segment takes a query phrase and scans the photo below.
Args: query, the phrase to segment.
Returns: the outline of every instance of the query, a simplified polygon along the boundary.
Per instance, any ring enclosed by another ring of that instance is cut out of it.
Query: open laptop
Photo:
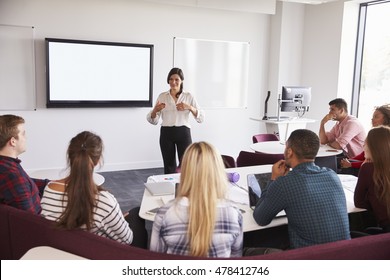
[[[149,183],[144,183],[145,186],[148,190],[153,196],[172,195],[175,194],[175,184],[171,182],[151,182]]]
[[[252,174],[248,174],[247,176],[248,192],[249,202],[249,206],[253,211],[260,197],[262,192],[266,187],[271,180],[271,177],[272,173],[268,172],[270,173]],[[276,215],[277,217],[284,216],[286,216],[285,211],[281,211]]]

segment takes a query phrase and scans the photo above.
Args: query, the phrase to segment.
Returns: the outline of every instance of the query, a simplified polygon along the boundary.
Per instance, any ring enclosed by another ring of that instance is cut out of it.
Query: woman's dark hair
[[[184,81],[184,76],[183,71],[179,68],[172,68],[168,74],[167,78],[167,82],[169,85],[169,80],[172,75],[177,74],[180,78],[183,82]],[[176,94],[176,98],[178,98],[183,91],[183,83],[182,81],[180,88],[180,91]]]
[[[93,174],[94,168],[99,162],[102,156],[103,146],[102,139],[97,135],[89,131],[85,131],[80,133],[71,139],[67,152],[67,157],[70,174],[65,180],[65,191],[68,200],[65,210],[58,221],[58,225],[63,228],[69,229],[78,228],[85,225],[88,230],[92,227],[93,219],[93,211],[96,206],[96,196],[101,189],[95,183],[93,179]]]

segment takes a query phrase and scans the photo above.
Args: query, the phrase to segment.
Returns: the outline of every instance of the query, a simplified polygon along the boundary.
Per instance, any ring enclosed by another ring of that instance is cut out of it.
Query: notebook
[[[151,182],[149,183],[144,183],[149,192],[154,196],[169,195],[171,195],[175,194],[175,184],[171,182]]]
[[[248,174],[247,177],[248,189],[249,205],[251,209],[254,209],[260,197],[262,192],[268,184],[270,182],[272,173],[264,173],[260,174]],[[279,217],[284,216],[286,215],[285,211],[281,211],[275,216]]]

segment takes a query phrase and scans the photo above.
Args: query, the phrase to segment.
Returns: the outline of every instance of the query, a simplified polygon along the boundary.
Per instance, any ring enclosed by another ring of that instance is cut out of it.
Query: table
[[[43,179],[56,180],[64,178],[69,174],[65,171],[61,171],[54,169],[42,169],[44,170],[39,170],[28,172],[29,176],[33,178]],[[105,181],[105,177],[100,174],[93,172],[93,177],[95,182],[98,186],[102,185]]]
[[[271,154],[284,154],[285,146],[285,144],[279,141],[268,141],[264,142],[260,142],[249,145],[251,149],[257,152],[259,152]],[[343,152],[342,150],[338,150],[334,148],[327,145],[320,145],[320,147],[317,156],[318,157],[336,156],[342,153]]]
[[[46,246],[38,246],[40,247],[35,247],[27,251],[21,258],[21,260],[85,260],[85,258],[77,255],[60,250],[52,247]]]
[[[240,188],[232,184],[229,185],[228,196],[238,208],[244,211],[243,216],[243,231],[246,232],[278,226],[287,224],[287,217],[280,217],[274,218],[270,224],[266,226],[259,226],[253,218],[253,211],[248,204],[247,181],[247,174],[266,173],[272,171],[272,165],[260,165],[255,166],[232,168],[226,169],[227,172],[236,172],[240,174],[240,178],[237,184]],[[170,200],[174,199],[174,195],[156,196],[151,195],[149,191],[145,189],[140,208],[139,215],[142,218],[153,222],[155,214],[148,212],[150,210],[162,206]],[[366,209],[355,208],[353,198],[354,190],[357,181],[357,177],[350,175],[340,175],[346,197],[347,207],[348,213],[364,211]],[[171,174],[167,175],[149,176],[148,182],[166,181],[168,180],[174,183],[179,182],[180,178],[180,174]]]
[[[292,117],[287,119],[282,118],[278,121],[277,119],[271,119],[265,120],[254,118],[250,118],[257,121],[259,121],[264,122],[266,126],[267,132],[267,133],[274,134],[278,135],[280,140],[284,142],[287,140],[292,131],[296,130],[297,129],[302,129],[306,128],[307,123],[314,123],[316,120],[311,119],[303,118]]]

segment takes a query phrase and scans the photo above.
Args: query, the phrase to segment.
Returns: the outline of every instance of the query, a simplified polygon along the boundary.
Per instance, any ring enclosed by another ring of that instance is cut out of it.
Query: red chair
[[[260,165],[273,164],[280,160],[280,159],[284,159],[284,155],[282,154],[269,154],[257,152],[256,153],[244,151],[241,151],[238,156],[236,161],[237,167],[249,166]]]
[[[253,143],[269,141],[279,141],[279,139],[277,135],[273,134],[257,134],[252,137]]]
[[[236,167],[236,163],[234,158],[231,156],[225,155],[221,155],[225,166],[225,168],[232,168]]]

